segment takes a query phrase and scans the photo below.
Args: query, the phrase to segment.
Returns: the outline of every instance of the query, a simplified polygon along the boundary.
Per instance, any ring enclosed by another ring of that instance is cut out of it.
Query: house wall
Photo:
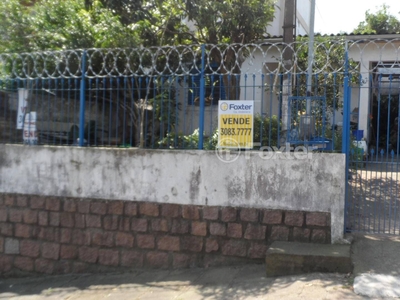
[[[309,33],[310,9],[311,3],[310,5],[310,0],[297,0],[296,17],[296,34],[301,35],[305,35]],[[283,30],[282,26],[284,18],[285,0],[278,0],[275,5],[276,5],[274,19],[271,24],[267,28],[267,33],[272,36],[279,36],[283,35]]]
[[[398,61],[399,55],[399,42],[395,41],[391,42],[387,40],[377,40],[375,41],[367,41],[354,43],[349,46],[349,58],[359,63],[360,81],[365,84],[360,87],[359,104],[359,118],[358,129],[364,130],[364,139],[368,138],[369,123],[370,103],[371,99],[370,98],[371,92],[369,84],[371,73],[371,62],[393,62]]]
[[[85,148],[0,145],[0,273],[28,271],[47,273],[62,273],[96,271],[112,268],[175,268],[195,266],[208,266],[263,261],[268,246],[275,240],[327,243],[341,242],[344,223],[345,159],[342,154],[283,154],[267,159],[257,152],[242,154],[232,163],[223,162],[213,151],[166,151],[127,149],[95,149]]]

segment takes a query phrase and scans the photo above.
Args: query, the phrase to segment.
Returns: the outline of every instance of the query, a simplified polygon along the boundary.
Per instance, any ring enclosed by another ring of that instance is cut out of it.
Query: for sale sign
[[[253,127],[254,105],[254,101],[224,100],[219,100],[218,121],[218,126],[219,132],[218,147],[223,148],[234,148],[236,149],[253,148]]]

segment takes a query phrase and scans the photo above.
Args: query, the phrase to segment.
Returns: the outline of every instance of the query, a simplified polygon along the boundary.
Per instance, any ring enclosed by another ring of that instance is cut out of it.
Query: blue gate
[[[343,131],[343,152],[347,154],[347,160],[346,217],[345,223],[347,232],[358,232],[374,234],[399,234],[400,224],[400,187],[399,183],[400,165],[400,79],[400,66],[397,61],[383,63],[378,60],[370,63],[369,71],[355,75],[349,74],[345,79],[344,84]]]

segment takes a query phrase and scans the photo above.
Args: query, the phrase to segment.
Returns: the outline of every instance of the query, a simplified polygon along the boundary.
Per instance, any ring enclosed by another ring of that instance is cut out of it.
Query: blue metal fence
[[[292,69],[286,70],[280,62],[283,50],[287,45],[266,43],[262,45],[200,45],[138,49],[94,49],[52,52],[15,54],[0,54],[0,101],[1,105],[0,130],[0,142],[5,143],[23,143],[23,128],[17,126],[17,118],[24,119],[26,113],[35,112],[37,120],[38,144],[122,147],[211,149],[215,147],[217,139],[218,100],[255,100],[256,109],[254,140],[259,146],[278,146],[288,141],[295,144],[309,144],[330,141],[330,150],[334,151],[336,123],[335,115],[340,108],[341,64],[334,67],[338,69],[328,74],[329,64],[314,64],[318,72],[310,75],[300,69],[302,61],[295,61]],[[302,131],[298,119],[306,110],[301,102],[307,98],[306,90],[312,90],[314,99],[319,99],[318,107],[313,107],[313,136],[298,135]],[[288,123],[283,124],[283,115],[289,113],[282,110],[282,105],[286,100],[292,104]],[[290,101],[283,93],[286,84],[291,91]],[[312,76],[312,88],[306,88],[307,76]],[[227,62],[227,53],[233,54],[236,60]],[[301,51],[301,45],[294,44],[289,46]]]
[[[365,88],[365,79],[358,81],[362,67],[376,79],[377,67],[367,68],[362,58],[357,61],[346,59],[346,53],[363,53],[359,41],[347,42],[335,39],[316,43],[311,75],[307,72],[307,42],[300,42],[289,45],[268,43],[243,45],[200,45],[127,49],[95,49],[15,54],[0,54],[0,143],[23,143],[23,130],[16,120],[31,112],[36,113],[38,144],[121,147],[210,149],[217,144],[218,100],[255,100],[254,140],[259,146],[280,146],[284,144],[315,146],[317,150],[347,152],[347,138],[343,147],[343,127],[346,137],[350,131],[347,112],[343,114],[343,98],[346,92],[345,86],[352,84]],[[294,59],[290,69],[285,69],[281,55],[288,46],[294,51]],[[377,62],[382,56],[382,52],[377,52]],[[311,86],[307,85],[310,76]]]

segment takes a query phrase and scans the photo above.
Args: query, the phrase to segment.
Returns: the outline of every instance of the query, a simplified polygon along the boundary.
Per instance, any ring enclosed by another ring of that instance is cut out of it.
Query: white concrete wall
[[[256,152],[252,152],[247,157],[242,153],[234,163],[221,162],[214,151],[169,151],[126,149],[101,149],[69,147],[50,147],[11,145],[0,145],[0,193],[36,194],[40,195],[144,201],[167,203],[220,206],[248,207],[327,212],[331,212],[332,242],[339,242],[342,237],[344,225],[345,165],[345,157],[341,154],[314,154],[304,159],[288,159],[287,157],[264,159]]]

